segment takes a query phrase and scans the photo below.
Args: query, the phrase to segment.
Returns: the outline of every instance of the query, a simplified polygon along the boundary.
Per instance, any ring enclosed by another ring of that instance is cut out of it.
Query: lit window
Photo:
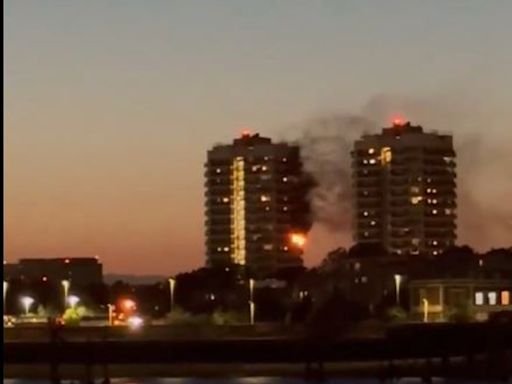
[[[435,209],[433,209],[432,212],[433,215],[435,215],[439,212]]]
[[[266,202],[270,201],[270,196],[266,195],[261,195],[260,197],[260,201],[262,202]]]
[[[368,216],[369,215],[368,211],[364,211],[363,214],[363,216]]]
[[[284,206],[283,209],[283,211],[288,211],[288,207],[286,206]]]
[[[452,213],[452,209],[446,208],[445,210],[445,214],[447,215],[451,215]]]
[[[364,190],[366,191],[363,191],[363,195],[366,196],[368,196],[368,191]]]
[[[270,206],[266,206],[265,209],[265,211],[270,211]]]
[[[412,186],[410,190],[411,190],[411,193],[418,194],[420,192],[420,188],[417,186]]]
[[[373,220],[370,222],[371,226],[375,226],[376,225],[376,221]]]
[[[367,159],[363,159],[363,164],[368,164],[368,160]]]
[[[435,239],[433,242],[432,240],[432,244],[435,246],[439,244],[438,243]]]
[[[437,204],[437,199],[432,199],[432,204]]]
[[[411,197],[411,203],[415,205],[419,203],[423,200],[423,197],[421,196],[415,196]]]
[[[479,259],[479,262],[478,263],[480,267],[482,267],[484,263],[483,260],[484,259]]]
[[[484,303],[484,297],[483,292],[476,292],[475,295],[475,305],[483,305]]]
[[[373,154],[375,151],[375,149],[374,148],[370,148],[368,151],[369,154]]]
[[[370,159],[369,162],[371,164],[376,164],[376,160],[374,159]]]
[[[217,168],[216,171],[217,174],[220,174],[221,173],[221,169],[219,168]]]
[[[223,199],[222,197],[222,202],[227,203],[229,202],[229,198],[228,197],[224,197]]]
[[[427,193],[431,193],[432,189],[431,191],[431,188],[427,188],[426,192],[427,190]]]
[[[229,247],[224,247],[224,251],[227,252],[229,251]]]
[[[259,165],[253,165],[252,167],[252,171],[254,171],[254,172],[259,170],[261,166]]]
[[[436,251],[434,251],[431,253],[435,256],[438,255],[438,251],[434,250]]]
[[[264,244],[263,247],[264,250],[269,251],[273,249],[273,244]]]
[[[413,245],[418,246],[419,246],[420,242],[420,239],[418,238],[412,238],[412,240],[411,241]]]
[[[501,305],[510,305],[510,292],[508,291],[502,291],[501,294]]]
[[[367,283],[368,280],[366,276],[362,276],[361,279],[361,283]]]
[[[364,232],[364,237],[368,237],[369,236],[369,232],[364,231],[366,232]]]
[[[390,163],[392,159],[392,155],[391,148],[387,147],[381,149],[381,164],[384,165],[388,164]]]
[[[433,194],[437,193],[437,189],[433,188],[432,191],[432,193],[435,193]]]
[[[282,162],[287,162],[287,158],[282,158]]]
[[[220,252],[222,251],[222,247],[217,247],[217,251]]]
[[[288,251],[288,247],[286,246],[284,246],[283,249],[284,251]]]
[[[489,305],[496,305],[497,303],[497,293],[495,292],[488,292],[488,299]]]
[[[288,178],[287,177],[283,177],[282,180],[283,182],[287,182],[288,180]]]
[[[268,169],[268,167],[264,165],[262,167],[262,171],[267,171]]]

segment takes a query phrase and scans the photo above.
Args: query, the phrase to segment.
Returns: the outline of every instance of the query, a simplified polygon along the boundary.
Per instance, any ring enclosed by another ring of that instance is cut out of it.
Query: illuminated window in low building
[[[433,209],[432,212],[433,215],[435,215],[439,212],[435,209]]]
[[[283,162],[287,162],[287,158],[282,158],[282,162],[285,163]]]
[[[432,204],[437,204],[437,199],[432,199]]]
[[[229,247],[224,247],[224,251],[227,252],[229,251]]]
[[[392,152],[390,147],[385,147],[381,149],[381,163],[382,165],[386,165],[390,163],[392,159]]]
[[[497,293],[493,291],[489,292],[488,293],[488,301],[489,305],[496,305],[497,303]]]
[[[445,214],[448,215],[452,215],[453,211],[452,209],[446,208],[445,210]]]
[[[264,244],[263,247],[263,249],[267,251],[271,251],[273,248],[273,244]]]
[[[501,305],[510,305],[510,292],[508,291],[502,291],[501,294]]]
[[[229,198],[228,197],[224,197],[223,199],[222,197],[222,202],[224,203],[228,203],[229,202]]]
[[[219,168],[217,168],[216,171],[217,174],[220,174],[221,173],[221,169]]]
[[[368,281],[368,280],[366,276],[362,276],[361,279],[361,283],[367,283]]]
[[[283,249],[284,251],[288,251],[288,247],[286,246],[284,246]]]
[[[369,237],[369,232],[364,232],[364,237]]]
[[[287,177],[283,177],[282,180],[283,182],[287,182],[288,180],[288,178]]]
[[[432,245],[437,246],[438,245],[438,241],[434,240],[432,241]]]
[[[369,160],[369,163],[372,164],[376,164],[377,160],[376,162],[376,159],[373,159],[373,158]]]
[[[374,148],[370,148],[368,151],[369,154],[373,154],[375,151],[375,149]]]
[[[411,241],[412,244],[416,246],[419,246],[420,242],[420,239],[418,238],[412,238]]]
[[[376,225],[376,221],[372,220],[370,223],[371,226],[375,226]]]
[[[475,305],[483,305],[484,303],[484,296],[483,292],[476,292],[475,295]]]
[[[288,207],[286,206],[284,206],[283,209],[283,211],[286,211],[284,212],[288,211]]]
[[[263,165],[261,169],[263,170],[261,171],[267,171],[268,169],[268,167],[264,165]]]
[[[363,164],[368,164],[368,160],[367,159],[363,159]]]
[[[368,211],[364,211],[363,214],[363,216],[368,216],[369,215]]]

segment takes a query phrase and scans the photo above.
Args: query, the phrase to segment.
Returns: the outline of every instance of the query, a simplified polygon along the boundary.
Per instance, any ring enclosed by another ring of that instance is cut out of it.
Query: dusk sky
[[[421,1],[202,0],[125,0],[77,1],[13,0],[5,2],[4,55],[5,256],[10,262],[23,257],[51,257],[100,256],[107,272],[165,275],[199,267],[204,264],[203,231],[204,188],[203,169],[207,149],[219,142],[229,142],[245,127],[275,138],[298,138],[305,123],[319,117],[342,113],[368,114],[385,126],[390,113],[399,113],[429,129],[453,134],[461,156],[458,176],[465,205],[461,205],[460,241],[478,249],[512,245],[512,2],[507,0]],[[317,224],[313,229],[305,258],[307,265],[317,264],[330,248],[350,245],[350,233],[328,230]]]

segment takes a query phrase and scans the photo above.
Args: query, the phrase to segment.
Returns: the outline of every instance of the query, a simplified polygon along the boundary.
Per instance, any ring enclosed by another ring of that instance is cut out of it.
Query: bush
[[[402,322],[407,320],[407,313],[402,307],[398,306],[396,306],[389,308],[386,312],[386,319],[391,322]]]

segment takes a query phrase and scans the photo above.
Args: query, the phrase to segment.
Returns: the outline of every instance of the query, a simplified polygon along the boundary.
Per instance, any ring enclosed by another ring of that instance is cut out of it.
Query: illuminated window
[[[451,210],[453,209],[446,208],[445,210],[445,214],[447,215],[451,215],[453,211]]]
[[[423,200],[423,197],[421,196],[415,196],[411,197],[411,203],[415,205],[419,203]]]
[[[432,189],[431,191],[431,188],[427,188],[426,192],[427,190],[427,193],[431,193]]]
[[[371,164],[376,164],[376,160],[374,159],[370,159],[369,162]]]
[[[216,171],[217,174],[220,174],[221,173],[221,169],[219,168],[217,168]]]
[[[436,246],[437,244],[438,246],[438,243],[435,239],[433,242],[432,240],[432,245]]]
[[[420,242],[420,239],[418,238],[412,238],[411,241],[412,244],[416,246],[419,246]]]
[[[284,246],[283,249],[284,251],[288,251],[288,247],[286,246]]]
[[[433,194],[437,193],[437,189],[433,188],[432,191],[432,193],[435,193]]]
[[[287,162],[287,158],[282,158],[282,162]]]
[[[363,195],[366,196],[368,196],[368,191],[364,190],[366,191],[363,191]]]
[[[476,292],[475,295],[475,305],[483,305],[484,303],[484,297],[483,292]]]
[[[433,215],[435,215],[439,212],[435,209],[433,209],[432,212]]]
[[[283,177],[282,180],[283,182],[287,182],[288,180],[288,178],[287,177]]]
[[[366,276],[362,276],[361,279],[361,283],[367,283],[368,281],[368,280]]]
[[[489,305],[496,305],[497,303],[497,293],[493,291],[494,292],[488,292],[488,299]]]
[[[363,164],[368,164],[368,160],[367,159],[363,159]]]
[[[284,212],[288,211],[288,207],[286,206],[284,206],[283,209],[283,211],[286,211]]]
[[[267,251],[271,251],[273,248],[273,244],[264,244],[263,247],[263,249]]]
[[[437,199],[432,199],[431,203],[432,201],[432,204],[437,204]]]
[[[253,165],[252,167],[252,171],[256,172],[257,171],[259,170],[261,166],[259,165]]]
[[[371,226],[375,226],[376,225],[376,221],[372,220],[370,223]]]
[[[501,305],[510,305],[510,292],[508,291],[502,291],[501,294]]]
[[[262,167],[262,171],[267,171],[268,169],[268,167],[264,165]]]
[[[479,263],[478,263],[480,267],[482,267],[484,263],[483,259],[479,259]]]
[[[363,214],[363,216],[368,216],[369,215],[368,211],[364,211]]]
[[[225,197],[223,198],[222,199],[223,204],[224,203],[228,203],[229,201],[229,197]]]
[[[364,233],[364,237],[368,237],[369,236],[369,232],[365,231]]]
[[[369,154],[373,154],[375,151],[375,149],[374,148],[370,148],[368,151]]]
[[[266,206],[265,209],[265,211],[270,211],[270,206]]]
[[[390,163],[392,159],[392,155],[391,148],[387,147],[383,147],[381,151],[381,164],[384,165],[388,164]]]
[[[420,192],[420,188],[417,186],[412,186],[410,190],[411,190],[411,193],[418,194]]]
[[[229,251],[229,247],[224,247],[224,251],[227,252]]]
[[[270,196],[266,195],[261,195],[260,197],[260,201],[263,202],[267,202],[271,200]]]
[[[222,247],[217,247],[217,251],[220,252],[222,251]]]
[[[438,255],[438,251],[434,250],[436,251],[434,251],[431,253],[435,256]]]

